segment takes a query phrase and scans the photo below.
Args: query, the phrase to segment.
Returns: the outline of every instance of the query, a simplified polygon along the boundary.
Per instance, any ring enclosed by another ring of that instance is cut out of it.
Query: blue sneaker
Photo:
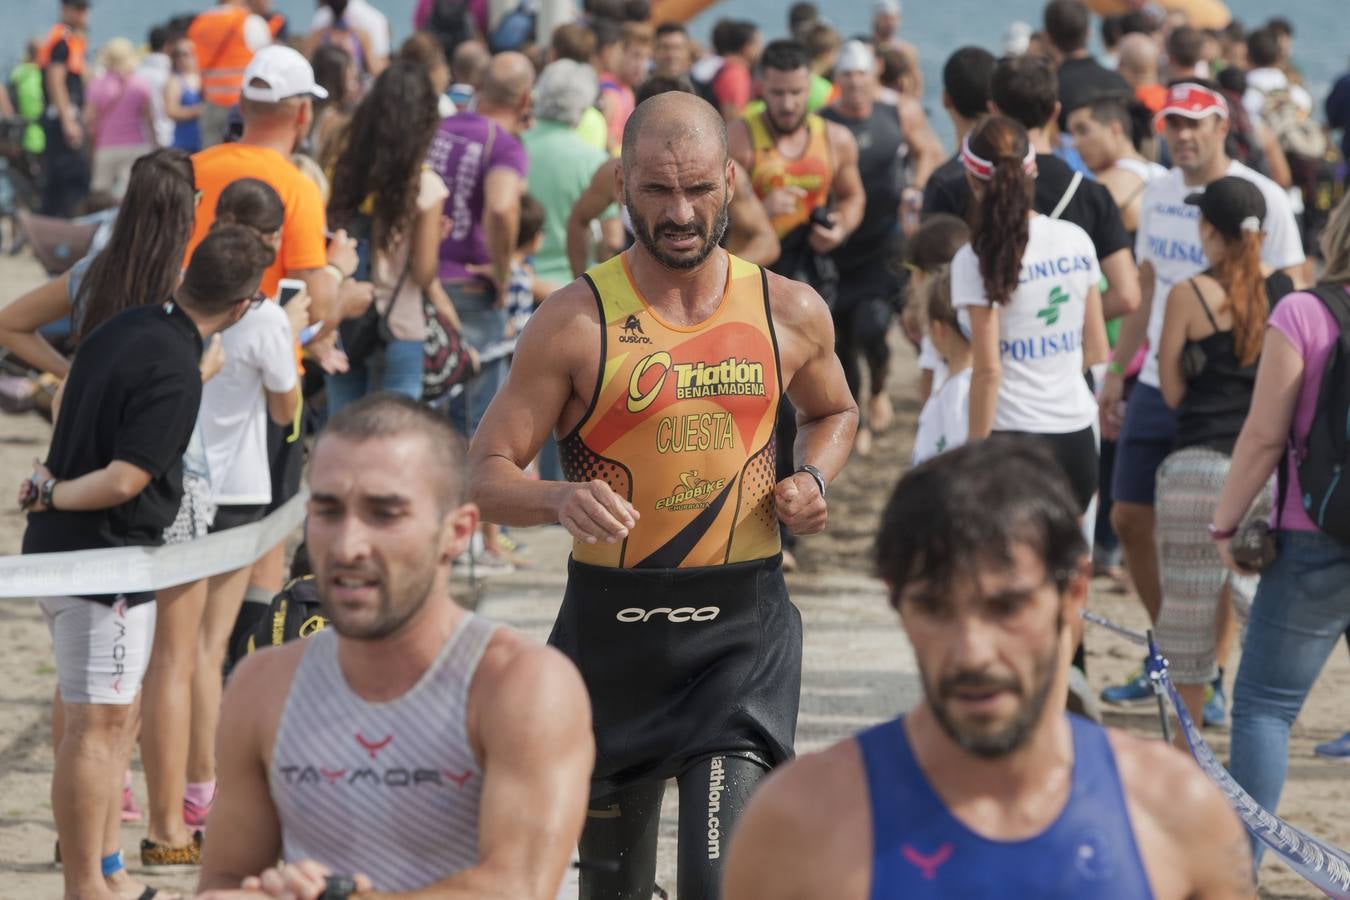
[[[1217,680],[1206,686],[1205,701],[1202,711],[1202,722],[1204,728],[1225,728],[1228,724],[1228,720],[1226,708],[1226,700],[1221,680]]]
[[[1335,740],[1316,745],[1314,751],[1317,756],[1329,759],[1344,761],[1350,761],[1350,731],[1347,732]]]
[[[1117,706],[1133,706],[1155,701],[1155,695],[1150,681],[1142,666],[1123,683],[1105,688],[1100,695],[1102,702]]]

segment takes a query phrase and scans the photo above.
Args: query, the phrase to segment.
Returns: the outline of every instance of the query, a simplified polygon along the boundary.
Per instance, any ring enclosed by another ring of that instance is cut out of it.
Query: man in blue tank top
[[[915,652],[925,699],[907,714],[786,766],[766,781],[751,803],[732,842],[723,897],[840,900],[903,898],[1253,898],[1248,842],[1237,817],[1197,766],[1165,742],[1141,740],[1063,712],[1070,655],[1078,640],[1091,567],[1070,488],[1046,453],[1016,439],[992,439],[939,456],[902,478],[884,514],[877,542],[877,563]]]

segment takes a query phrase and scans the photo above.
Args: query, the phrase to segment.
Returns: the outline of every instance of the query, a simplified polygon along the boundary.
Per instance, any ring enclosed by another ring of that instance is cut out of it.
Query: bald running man
[[[324,874],[358,876],[354,898],[500,897],[533,900],[556,897],[581,829],[593,752],[587,697],[574,666],[559,653],[461,607],[449,596],[450,563],[464,550],[478,522],[477,510],[463,500],[463,445],[444,416],[394,394],[373,394],[345,408],[329,421],[312,452],[306,541],[328,627],[303,640],[259,651],[238,665],[226,690],[219,731],[219,790],[203,849],[202,900],[230,900],[264,896],[335,900],[348,894],[324,890]]]
[[[721,116],[696,95],[665,92],[640,104],[627,123],[615,189],[629,208],[637,243],[545,300],[522,334],[506,386],[491,406],[470,449],[472,495],[490,521],[519,526],[559,522],[575,537],[567,588],[550,641],[578,664],[593,701],[597,750],[589,814],[580,845],[582,899],[652,897],[660,806],[666,778],[680,781],[679,896],[684,900],[717,897],[727,839],[751,790],[770,768],[791,758],[800,693],[801,626],[783,582],[779,525],[795,533],[820,532],[827,522],[826,486],[844,464],[856,429],[857,411],[835,355],[830,314],[816,292],[719,249],[736,183]],[[552,431],[557,435],[568,483],[530,480],[523,471]],[[773,436],[779,397],[785,391],[797,407],[800,432],[795,447],[777,447]],[[792,455],[795,472],[775,482],[777,454]]]
[[[1070,654],[1078,641],[1091,568],[1070,488],[1043,449],[1016,439],[996,438],[944,453],[903,477],[881,520],[875,556],[917,660],[924,698],[911,712],[785,766],[761,787],[733,838],[724,895],[729,900],[896,900],[904,898],[1013,897],[1043,900],[1158,900],[1252,898],[1251,861],[1244,829],[1220,792],[1186,755],[1160,740],[1142,740],[1064,712]]]

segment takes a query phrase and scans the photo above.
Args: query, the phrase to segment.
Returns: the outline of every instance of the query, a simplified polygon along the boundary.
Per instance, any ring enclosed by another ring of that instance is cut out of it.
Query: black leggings
[[[1093,430],[1090,426],[1080,431],[1063,434],[1053,434],[1018,432],[994,432],[999,434],[1034,440],[1044,445],[1059,464],[1068,481],[1079,508],[1080,515],[1084,514],[1098,488],[1098,452]]]
[[[579,847],[581,863],[579,900],[649,900],[654,894],[660,811],[666,782],[655,780],[634,784],[592,799]],[[745,808],[752,792],[768,771],[766,764],[746,756],[727,755],[708,757],[693,764],[678,775],[679,809],[677,879],[679,900],[716,900],[720,895],[720,886],[729,834]],[[673,897],[676,892],[663,885]]]
[[[841,299],[832,312],[835,328],[835,350],[843,369],[848,386],[856,402],[865,410],[865,400],[884,391],[889,370],[890,354],[887,336],[893,312],[893,305],[883,296],[869,296],[855,299],[850,305],[845,305],[842,291]],[[869,376],[869,396],[864,398],[861,393],[862,375],[859,356],[867,362]]]

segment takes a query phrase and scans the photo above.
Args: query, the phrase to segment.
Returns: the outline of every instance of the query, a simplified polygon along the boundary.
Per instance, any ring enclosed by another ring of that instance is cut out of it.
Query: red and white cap
[[[1183,82],[1171,86],[1168,91],[1167,98],[1157,117],[1160,121],[1173,114],[1197,120],[1213,115],[1226,119],[1229,115],[1229,104],[1222,94],[1201,84],[1190,82]]]

